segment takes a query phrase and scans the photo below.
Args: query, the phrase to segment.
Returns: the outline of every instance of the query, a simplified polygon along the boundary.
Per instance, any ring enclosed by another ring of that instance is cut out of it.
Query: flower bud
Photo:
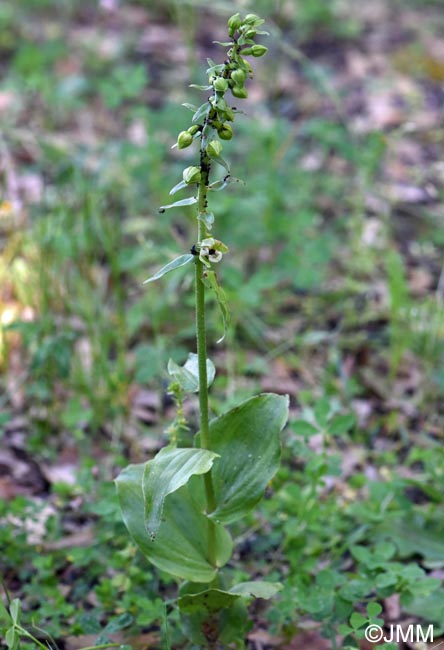
[[[248,94],[246,89],[242,87],[236,86],[234,86],[231,92],[232,92],[233,96],[238,98],[243,99],[247,98]]]
[[[223,140],[231,140],[233,136],[233,133],[231,125],[229,125],[226,121],[222,126],[222,128],[218,131],[219,137]]]
[[[191,166],[184,169],[183,174],[183,179],[185,183],[189,184],[196,183],[200,182],[201,176],[201,172],[199,167]]]
[[[234,70],[231,74],[231,78],[234,82],[236,86],[240,86],[241,88],[244,84],[246,75],[244,71],[239,68]]]
[[[256,44],[252,46],[252,53],[254,57],[260,57],[264,55],[265,55],[268,50],[269,49],[265,46]]]
[[[216,157],[220,156],[221,153],[223,148],[221,143],[217,140],[212,140],[207,146],[207,152],[210,156],[214,156]],[[221,129],[224,128],[222,124]]]
[[[241,52],[242,55],[245,56],[251,55],[253,52],[253,48],[251,47],[246,47],[248,48],[244,48]]]
[[[187,131],[183,131],[179,133],[177,141],[177,145],[179,149],[182,149],[186,148],[192,144],[193,140],[193,138],[192,134]]]
[[[242,59],[241,63],[243,67],[243,69],[247,71],[248,74],[252,74],[252,68],[250,64],[246,59]]]
[[[248,39],[253,39],[256,35],[257,34],[256,30],[252,29],[249,30],[245,32],[245,37]]]
[[[258,15],[252,14],[247,14],[244,19],[243,22],[246,24],[252,24],[259,20],[261,20]]]
[[[228,25],[230,36],[241,26],[242,22],[242,20],[239,13],[236,13],[229,18],[227,23]]]
[[[199,126],[195,124],[188,128],[188,134],[189,132],[192,136],[196,134],[199,129]]]
[[[227,80],[221,77],[216,77],[215,81],[213,83],[214,88],[217,92],[224,93],[228,88],[228,84]]]

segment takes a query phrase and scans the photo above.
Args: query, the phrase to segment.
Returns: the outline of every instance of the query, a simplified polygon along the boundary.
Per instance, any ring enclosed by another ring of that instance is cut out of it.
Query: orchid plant
[[[180,132],[174,147],[184,149],[197,144],[199,148],[198,162],[184,169],[182,179],[169,193],[191,190],[192,195],[161,207],[160,211],[194,205],[197,209],[197,238],[189,253],[181,255],[169,263],[145,282],[151,282],[180,267],[194,265],[197,347],[182,367],[170,360],[167,368],[171,377],[170,389],[178,406],[178,415],[170,430],[169,444],[145,463],[127,466],[116,479],[117,492],[125,524],[133,540],[152,564],[182,581],[177,601],[186,634],[193,643],[203,647],[218,648],[231,644],[244,648],[248,620],[246,606],[252,598],[270,598],[280,589],[280,584],[253,580],[229,585],[227,567],[233,552],[233,542],[227,526],[244,517],[257,505],[278,468],[280,460],[280,433],[286,423],[288,414],[288,397],[275,394],[261,394],[251,398],[215,418],[210,419],[208,392],[215,375],[215,367],[207,355],[206,314],[206,294],[211,291],[220,306],[225,330],[228,325],[229,315],[226,298],[217,276],[216,269],[228,252],[228,246],[215,236],[215,218],[209,207],[209,196],[237,181],[231,174],[229,165],[222,156],[224,144],[233,138],[233,124],[239,110],[230,105],[229,94],[240,100],[247,97],[246,82],[253,76],[248,57],[262,57],[268,48],[255,42],[256,37],[267,33],[261,29],[262,19],[251,13],[242,18],[238,12],[228,20],[229,41],[219,44],[227,49],[225,60],[220,65],[208,59],[208,85],[193,87],[211,94],[201,106],[183,105],[193,112],[190,128]],[[177,431],[185,425],[182,406],[185,396],[198,393],[200,429],[195,435],[193,446],[179,446]],[[215,175],[220,166],[223,175]]]

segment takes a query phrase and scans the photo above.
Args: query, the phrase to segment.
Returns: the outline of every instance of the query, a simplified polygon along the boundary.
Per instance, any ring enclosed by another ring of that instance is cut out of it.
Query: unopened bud
[[[226,119],[230,121],[234,121],[235,117],[235,113],[234,112],[231,108],[227,106],[224,111],[225,117]]]
[[[224,93],[228,88],[228,84],[227,80],[221,77],[216,77],[215,81],[213,83],[214,88],[217,92]]]
[[[232,126],[227,123],[224,123],[221,128],[218,132],[220,138],[224,140],[231,140],[233,136]]]
[[[223,148],[221,143],[217,140],[212,140],[207,146],[207,152],[210,156],[214,156],[216,157],[220,156],[221,153]],[[222,127],[220,128],[223,128],[223,124]]]
[[[248,94],[246,89],[242,87],[236,86],[234,86],[231,92],[232,92],[233,96],[238,97],[236,98],[244,99],[248,97]]]
[[[199,167],[191,166],[184,169],[183,174],[183,179],[185,183],[189,184],[196,183],[200,182],[201,176],[201,172]]]
[[[252,14],[247,14],[244,19],[243,22],[246,24],[254,24],[256,21],[261,20],[258,15]]]
[[[239,13],[236,13],[229,18],[227,23],[228,25],[230,36],[241,26],[242,22],[242,20]]]
[[[244,49],[243,48],[242,52],[241,52],[243,56],[247,56],[252,54],[253,52],[253,51],[252,47],[248,47]]]
[[[189,132],[192,136],[196,134],[199,129],[199,126],[195,124],[188,128],[188,134]]]
[[[240,86],[241,88],[244,84],[245,80],[245,72],[239,68],[234,70],[231,74],[231,77],[234,82],[236,86]]]
[[[251,65],[246,59],[242,59],[241,63],[245,68],[249,74],[252,74],[252,69]]]
[[[260,57],[266,54],[268,50],[269,49],[265,46],[256,44],[252,46],[252,53],[254,57]]]
[[[253,39],[256,35],[257,34],[256,30],[252,29],[249,30],[245,32],[245,37],[248,39]]]
[[[183,131],[179,133],[177,141],[177,145],[179,149],[182,149],[186,148],[192,144],[193,140],[193,138],[192,134],[187,131]]]

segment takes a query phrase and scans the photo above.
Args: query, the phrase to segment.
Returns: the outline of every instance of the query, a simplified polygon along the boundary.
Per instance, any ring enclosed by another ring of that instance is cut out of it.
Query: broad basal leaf
[[[240,596],[220,589],[209,589],[196,594],[187,594],[180,597],[177,602],[181,611],[186,614],[193,614],[203,610],[209,614],[217,612],[232,605]]]
[[[252,509],[261,498],[267,485],[278,469],[280,457],[280,442],[279,435],[288,418],[288,396],[280,396],[273,394],[263,394],[252,398],[210,422],[210,444],[212,450],[220,455],[212,468],[212,477],[217,506],[211,517],[220,522],[227,524],[243,516]]]
[[[249,582],[238,583],[229,590],[231,594],[237,594],[241,596],[268,599],[272,598],[275,594],[283,588],[282,584],[278,582],[254,581],[247,581]]]
[[[253,581],[249,582],[239,583],[227,591],[219,589],[210,589],[194,593],[186,593],[181,595],[178,600],[179,607],[183,613],[190,614],[203,610],[210,614],[232,606],[235,601],[239,598],[256,598],[271,599],[282,587],[282,583],[269,583],[262,581]]]
[[[167,273],[171,271],[181,267],[191,262],[194,258],[194,256],[190,254],[186,254],[176,258],[163,267],[156,273],[142,283],[145,284],[156,280],[160,278]]]
[[[209,648],[209,638],[217,638],[220,643],[225,644],[237,642],[236,647],[243,647],[245,637],[248,626],[248,617],[244,599],[225,591],[217,589],[212,589],[202,592],[200,584],[185,583],[180,589],[180,596],[178,600],[180,610],[182,627],[188,639],[202,648]]]
[[[160,527],[166,497],[186,485],[191,476],[205,473],[209,471],[217,454],[204,449],[186,448],[165,447],[151,460],[146,463],[144,468],[142,489],[145,503],[145,526],[150,537],[154,539]]]
[[[198,392],[199,388],[198,354],[193,353],[189,353],[188,358],[184,365],[185,366],[180,366],[170,359],[168,363],[168,372],[179,384],[183,391],[193,393]],[[215,378],[215,367],[213,363],[209,358],[206,362],[207,374],[207,383],[209,388]]]
[[[209,528],[209,521],[198,506],[186,485],[167,497],[165,504],[162,523],[154,542],[149,536],[144,523],[144,501],[142,487],[144,464],[128,466],[116,479],[117,492],[125,524],[131,536],[143,554],[157,567],[179,578],[196,582],[211,582],[216,575],[216,569],[209,563],[207,555]],[[230,535],[222,526],[216,524],[216,545],[217,567],[223,566],[231,556],[232,542]]]

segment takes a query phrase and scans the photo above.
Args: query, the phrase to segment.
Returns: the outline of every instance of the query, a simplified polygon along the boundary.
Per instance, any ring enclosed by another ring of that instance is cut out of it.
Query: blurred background
[[[195,149],[171,150],[178,132],[189,127],[190,117],[182,102],[201,103],[205,96],[188,85],[206,83],[206,56],[222,62],[225,50],[212,41],[226,39],[226,20],[233,12],[255,12],[266,19],[268,56],[252,61],[255,77],[225,153],[234,175],[247,181],[211,196],[217,235],[231,250],[217,272],[228,297],[233,322],[225,342],[216,346],[222,327],[217,306],[210,303],[209,342],[218,371],[211,403],[214,414],[261,390],[291,394],[292,419],[285,440],[284,465],[265,503],[239,538],[239,557],[253,572],[285,581],[282,599],[265,610],[255,608],[251,648],[335,648],[338,625],[370,598],[391,599],[393,621],[415,615],[442,624],[444,548],[442,524],[444,343],[444,160],[444,3],[439,0],[309,0],[182,2],[178,0],[17,0],[0,4],[0,466],[0,546],[6,549],[0,562],[6,589],[23,600],[25,614],[67,650],[126,634],[140,647],[157,647],[166,618],[162,597],[175,592],[136,552],[120,522],[112,481],[120,466],[142,461],[164,444],[174,412],[165,368],[170,357],[182,364],[194,346],[192,278],[185,268],[145,287],[141,283],[168,260],[189,250],[196,238],[193,208],[158,213],[185,166],[195,164]],[[345,554],[350,545],[385,544],[386,563],[401,564],[378,590],[362,553]],[[369,578],[350,595],[341,580],[346,571]],[[187,647],[172,611],[168,614],[174,648]],[[196,403],[186,407],[191,433],[196,429]],[[420,579],[426,583],[419,598],[411,586]],[[312,587],[321,568],[330,573]],[[235,561],[231,571],[244,575]]]

